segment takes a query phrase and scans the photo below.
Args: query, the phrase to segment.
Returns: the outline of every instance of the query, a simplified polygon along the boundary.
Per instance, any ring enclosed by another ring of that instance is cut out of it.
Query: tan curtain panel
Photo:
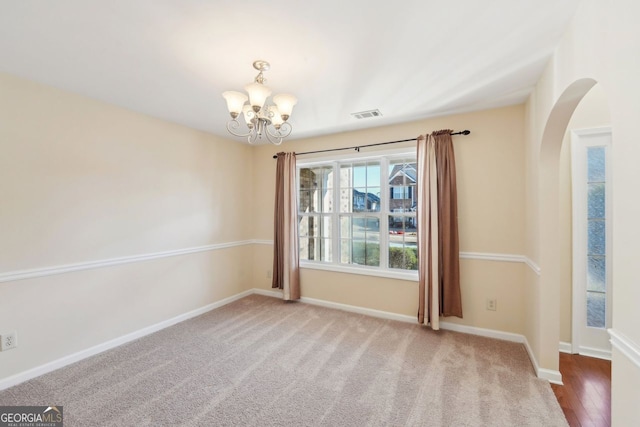
[[[430,324],[433,330],[439,330],[439,316],[453,316],[462,317],[462,308],[460,288],[458,227],[457,222],[457,197],[455,160],[450,130],[441,130],[426,136],[419,136],[417,144],[418,170],[418,202],[417,209],[419,260],[419,300],[418,319],[419,323]]]
[[[295,182],[296,168],[296,162],[295,153],[286,153],[282,152],[277,154],[275,203],[274,216],[274,246],[273,267],[272,288],[278,288],[283,290],[283,300],[295,300],[300,298],[298,233],[297,210],[297,194]]]

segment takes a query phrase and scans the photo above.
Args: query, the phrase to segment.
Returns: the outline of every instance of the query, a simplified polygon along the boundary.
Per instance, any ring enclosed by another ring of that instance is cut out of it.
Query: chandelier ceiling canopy
[[[289,94],[274,95],[270,103],[271,90],[265,84],[264,72],[270,69],[270,64],[263,60],[256,60],[252,66],[259,71],[253,83],[248,84],[244,88],[247,94],[235,91],[227,91],[222,94],[226,101],[231,118],[227,123],[227,129],[231,134],[241,137],[247,137],[247,141],[252,145],[264,136],[270,142],[275,145],[280,145],[284,139],[291,134],[292,126],[287,121],[290,117],[294,106],[297,102],[297,98]],[[237,118],[242,112],[247,128],[246,133],[240,130],[241,125]]]

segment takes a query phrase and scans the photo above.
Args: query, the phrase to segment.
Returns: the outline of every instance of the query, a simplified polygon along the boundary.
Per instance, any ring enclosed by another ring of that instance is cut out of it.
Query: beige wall
[[[535,208],[527,211],[527,255],[540,264],[541,276],[527,281],[529,298],[538,302],[526,315],[525,328],[534,353],[543,368],[558,369],[557,343],[560,336],[560,258],[558,254],[557,235],[559,224],[559,161],[561,144],[571,113],[581,98],[596,81],[601,84],[609,101],[613,139],[612,153],[613,167],[613,330],[627,337],[629,348],[640,348],[640,312],[636,309],[640,297],[640,288],[637,284],[637,262],[640,251],[640,202],[636,196],[640,179],[637,162],[640,157],[640,146],[637,142],[637,119],[640,115],[640,104],[638,76],[640,72],[640,56],[629,53],[640,51],[640,30],[635,19],[640,13],[640,4],[631,0],[615,0],[607,2],[584,0],[527,104],[527,206]],[[630,363],[621,352],[614,350],[612,384],[613,424],[622,426],[640,418],[640,385],[637,364]]]
[[[521,255],[524,250],[524,127],[524,105],[510,107],[315,138],[288,142],[279,147],[259,146],[253,151],[255,210],[263,213],[255,221],[255,234],[258,239],[272,239],[275,160],[271,157],[278,151],[307,151],[411,138],[437,129],[448,128],[457,130],[471,129],[471,135],[454,137],[457,165],[460,243],[461,251]],[[523,334],[524,284],[525,264],[482,260],[462,259],[461,267],[464,319],[449,318],[445,320],[463,324]],[[413,316],[417,313],[417,282],[341,273],[303,269],[301,277],[301,288],[303,296]],[[271,245],[256,245],[254,251],[256,285],[268,289],[271,285],[266,273],[272,268]],[[499,309],[495,312],[486,310],[486,298],[497,298]]]
[[[0,276],[13,272],[161,252],[252,238],[249,214],[250,199],[237,194],[252,194],[251,155],[250,147],[0,73]],[[250,245],[43,277],[0,283],[0,332],[18,331],[19,348],[0,353],[0,379],[121,336],[251,288]]]

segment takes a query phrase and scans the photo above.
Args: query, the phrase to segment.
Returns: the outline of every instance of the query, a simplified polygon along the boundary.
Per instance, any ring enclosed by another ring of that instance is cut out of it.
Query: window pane
[[[366,198],[367,193],[366,187],[359,187],[353,189],[353,212],[363,212],[367,211]]]
[[[380,226],[380,221],[377,217],[355,216],[341,216],[340,223],[341,228],[340,233],[341,238],[345,239],[352,238],[356,240],[362,240],[377,241],[379,240]]]
[[[606,292],[606,258],[603,256],[588,256],[587,286],[587,291],[595,291]]]
[[[367,179],[366,183],[367,187],[378,187],[381,185],[380,174],[380,164],[377,162],[374,163],[370,161],[367,165]]]
[[[607,276],[606,267],[606,225],[605,221],[606,213],[606,196],[605,192],[606,170],[606,147],[587,147],[587,208],[588,226],[587,230],[588,236],[587,273],[587,326],[591,327],[602,328],[606,327],[606,302],[607,298],[606,291]]]
[[[307,237],[309,236],[310,220],[312,217],[303,216],[299,216],[299,237]]]
[[[332,248],[331,239],[319,239],[320,243],[320,259],[321,261],[330,262],[332,261]]]
[[[606,174],[605,167],[605,147],[587,147],[587,178],[589,182],[604,182]]]
[[[391,244],[389,248],[389,268],[408,270],[418,270],[418,266],[417,247],[395,245]]]
[[[376,217],[366,217],[366,241],[379,241],[380,224],[380,220]]]
[[[309,213],[311,208],[311,192],[308,190],[303,190],[301,189],[299,193],[298,202],[299,212],[304,213]]]
[[[299,250],[300,260],[319,261],[324,261],[328,262],[332,261],[332,256],[331,239],[313,238],[299,238]]]
[[[417,229],[416,223],[416,218],[415,214],[406,214],[388,215],[388,225],[390,234],[394,234],[391,232],[396,232],[413,233],[414,240]]]
[[[415,159],[410,160],[396,160],[389,163],[389,178],[390,192],[389,194],[390,198],[388,206],[390,212],[409,212],[416,206],[416,182],[417,176]]]
[[[357,241],[352,241],[352,263],[354,264],[372,266],[379,266],[379,243],[375,242]]]
[[[389,268],[417,270],[418,266],[417,250],[417,235],[415,227],[415,216],[410,216],[406,215],[400,216],[389,215],[388,219],[389,225]]]
[[[364,216],[343,216],[340,218],[341,230],[341,252],[340,259],[342,263],[348,263],[371,266],[379,266],[379,249],[380,221],[378,217]]]
[[[351,240],[346,239],[342,239],[340,243],[340,262],[343,263],[347,263],[345,264],[351,263]]]
[[[298,202],[299,212],[307,213],[316,212],[332,212],[332,206],[333,170],[332,166],[321,166],[323,167],[305,168],[299,169],[298,180],[299,178],[299,200]]]
[[[319,201],[321,208],[318,210],[324,213],[329,213],[333,211],[333,189],[325,189],[322,193],[318,192],[318,197],[322,197],[322,201]]]
[[[353,241],[351,248],[352,257],[349,261],[350,263],[364,265],[366,257],[365,248],[365,241]]]
[[[394,235],[398,233],[399,232],[403,232],[404,230],[404,216],[400,215],[396,216],[389,216],[388,219],[388,227],[390,235]]]
[[[342,164],[340,167],[340,188],[346,188],[353,187],[353,169],[351,164]]]
[[[362,240],[366,239],[366,217],[350,217],[352,229],[352,238],[355,239],[362,239]]]
[[[605,183],[592,183],[588,185],[588,194],[587,198],[588,210],[588,218],[605,218]]]
[[[323,215],[320,220],[321,221],[320,232],[320,236],[324,238],[331,238],[332,234],[332,226],[331,217],[326,215]]]
[[[345,164],[341,166],[341,186],[346,187],[348,186],[353,187],[375,187],[380,186],[380,163],[376,161],[372,162],[363,162],[351,164]]]
[[[380,266],[380,248],[378,243],[367,242],[365,247],[366,251],[366,265],[369,266],[376,266],[376,267]]]
[[[352,167],[352,182],[347,185],[357,187],[365,187],[367,182],[366,177],[366,163],[362,163],[360,164],[354,164]]]
[[[340,188],[340,212],[353,212],[353,190],[349,188],[348,189]]]
[[[317,256],[318,247],[317,243],[317,239],[313,238],[299,238],[299,252],[301,260],[320,260]]]
[[[405,219],[405,242],[412,242],[417,244],[417,220],[415,216],[407,216]]]
[[[352,235],[352,224],[351,217],[347,216],[341,216],[340,219],[340,237],[344,239],[350,239]]]
[[[587,291],[587,326],[591,327],[604,328],[605,326],[605,313],[606,299],[605,294],[597,292]]]
[[[331,237],[331,217],[327,215],[316,215],[312,216],[303,216],[299,217],[299,237]]]
[[[340,212],[372,212],[380,210],[380,162],[361,162],[363,163],[345,164],[340,165]]]
[[[370,188],[364,187],[353,188],[353,205],[353,212],[373,212],[380,211],[380,187],[374,187]]]
[[[380,187],[367,187],[366,202],[366,212],[380,212]]]
[[[606,235],[605,232],[605,220],[588,220],[588,255],[605,255],[605,251],[606,247],[605,240]]]

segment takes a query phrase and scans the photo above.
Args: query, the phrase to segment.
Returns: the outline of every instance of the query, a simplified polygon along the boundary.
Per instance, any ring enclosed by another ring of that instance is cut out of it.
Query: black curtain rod
[[[418,138],[408,139],[402,140],[385,142],[348,147],[329,149],[296,153],[295,152],[296,156],[300,155],[320,153],[327,152],[347,150],[353,149],[359,152],[360,148],[376,146],[392,144],[413,141],[417,141]],[[468,130],[462,130],[464,131],[454,132],[450,133],[450,135],[469,135],[471,132]],[[278,155],[273,155],[273,158],[276,159]]]

